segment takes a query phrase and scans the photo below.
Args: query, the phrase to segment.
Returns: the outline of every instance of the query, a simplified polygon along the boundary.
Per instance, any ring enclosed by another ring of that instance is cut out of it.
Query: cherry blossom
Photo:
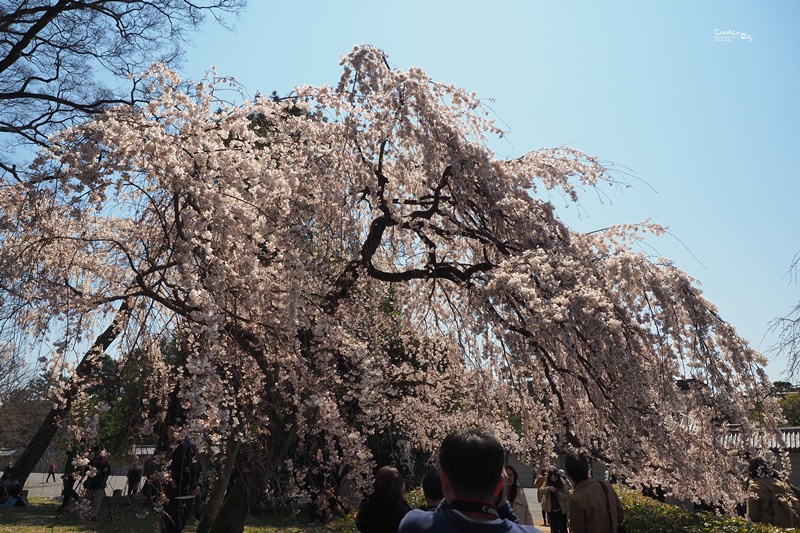
[[[422,69],[392,70],[380,50],[360,45],[342,60],[344,72],[337,86],[298,87],[292,99],[226,104],[218,95],[231,81],[214,77],[195,84],[156,64],[148,75],[153,98],[146,106],[113,108],[88,123],[59,134],[37,162],[30,182],[5,184],[0,193],[3,232],[0,265],[1,297],[18,312],[5,316],[5,327],[41,337],[62,331],[70,344],[106,326],[123,300],[133,302],[120,339],[127,348],[145,345],[159,371],[151,392],[165,406],[167,389],[177,385],[187,420],[181,431],[218,450],[230,441],[262,446],[302,489],[310,472],[347,465],[357,487],[368,488],[373,461],[368,439],[390,426],[398,435],[397,462],[409,461],[412,449],[435,450],[448,431],[475,424],[493,429],[510,452],[541,459],[567,447],[589,452],[633,484],[660,484],[678,496],[731,503],[742,496],[743,457],[726,440],[732,424],[755,452],[774,436],[778,413],[763,367],[765,362],[703,296],[696,282],[666,259],[651,260],[630,244],[665,228],[647,221],[581,234],[560,221],[553,205],[538,196],[549,190],[577,203],[579,191],[616,180],[595,158],[569,147],[535,150],[513,160],[498,159],[489,148],[489,138],[504,135],[476,94],[431,80]],[[164,331],[174,331],[188,357],[178,372],[166,366],[153,341]],[[145,412],[141,432],[148,432],[162,412]],[[683,391],[676,380],[693,377],[695,386]],[[320,465],[307,461],[319,451]]]

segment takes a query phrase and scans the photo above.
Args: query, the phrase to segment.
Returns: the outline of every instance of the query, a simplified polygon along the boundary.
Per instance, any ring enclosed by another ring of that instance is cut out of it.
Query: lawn
[[[63,514],[56,519],[59,502],[51,499],[31,498],[29,507],[0,507],[0,533],[58,533],[81,532],[126,533],[152,533],[158,531],[158,519],[145,507],[134,507],[126,497],[108,498],[107,506],[104,502],[98,522],[89,523],[79,520],[76,514]],[[347,523],[347,519],[343,522],[335,522],[326,526],[307,526],[301,518],[280,516],[274,513],[264,513],[251,516],[245,529],[246,533],[311,533],[320,531],[328,533],[350,531],[353,525]],[[195,532],[197,522],[192,519],[183,532]]]

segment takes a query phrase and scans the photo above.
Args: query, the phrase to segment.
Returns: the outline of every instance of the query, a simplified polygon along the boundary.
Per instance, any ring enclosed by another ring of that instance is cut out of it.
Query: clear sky
[[[494,144],[499,156],[516,156],[536,148],[571,145],[629,174],[630,189],[604,189],[605,198],[586,190],[580,211],[554,198],[560,218],[581,231],[649,219],[670,227],[670,234],[649,241],[645,253],[669,258],[699,281],[704,294],[753,346],[765,353],[776,337],[768,333],[770,320],[785,314],[800,298],[800,288],[787,274],[793,258],[800,250],[800,238],[796,230],[800,182],[794,157],[800,154],[800,2],[787,1],[570,2],[441,0],[381,2],[333,0],[283,2],[253,0],[232,33],[209,24],[189,49],[182,76],[196,80],[213,64],[220,75],[233,76],[250,92],[288,94],[296,84],[336,84],[340,75],[339,59],[356,45],[366,43],[383,48],[395,68],[421,67],[434,79],[477,91],[511,132],[508,141]],[[767,370],[773,380],[782,379],[786,358],[774,357]]]

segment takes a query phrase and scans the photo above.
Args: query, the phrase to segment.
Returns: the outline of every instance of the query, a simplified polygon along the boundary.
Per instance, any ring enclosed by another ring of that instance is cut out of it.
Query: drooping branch
[[[482,262],[463,267],[455,264],[447,263],[433,263],[429,264],[423,269],[413,269],[395,272],[387,272],[379,270],[370,264],[367,270],[370,277],[379,281],[383,281],[393,283],[397,283],[425,279],[429,280],[434,279],[445,280],[459,283],[467,283],[471,281],[476,274],[491,271],[494,265],[488,262]]]
[[[80,362],[73,375],[69,380],[57,406],[52,408],[34,436],[17,461],[15,468],[15,475],[23,486],[39,460],[43,455],[82,389],[84,380],[98,374],[99,367],[102,363],[102,356],[108,348],[117,338],[126,326],[131,315],[134,303],[132,298],[126,298],[121,303],[110,325],[97,337]]]

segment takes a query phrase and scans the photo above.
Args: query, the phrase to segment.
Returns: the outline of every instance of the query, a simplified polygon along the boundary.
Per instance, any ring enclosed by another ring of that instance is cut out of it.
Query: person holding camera
[[[83,485],[86,490],[86,496],[90,503],[91,509],[91,514],[89,518],[92,521],[97,520],[105,491],[107,480],[111,472],[111,468],[103,450],[98,445],[92,448],[93,457],[89,463],[87,473],[87,478]]]
[[[567,533],[567,515],[570,497],[567,485],[556,470],[551,470],[548,474],[545,484],[539,488],[539,494],[542,499],[542,509],[547,513],[552,533]]]

